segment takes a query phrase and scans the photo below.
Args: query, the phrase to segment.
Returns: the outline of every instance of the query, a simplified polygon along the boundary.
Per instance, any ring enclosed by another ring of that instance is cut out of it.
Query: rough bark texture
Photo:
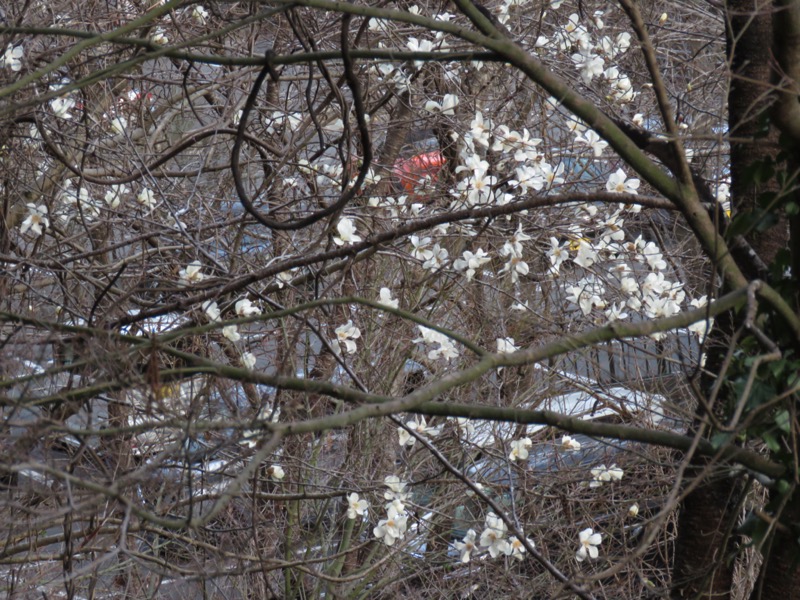
[[[749,600],[768,600],[773,599],[786,600],[797,597],[800,592],[800,548],[798,544],[795,526],[800,520],[800,495],[796,490],[779,517],[785,527],[779,527],[770,541],[764,551],[764,562],[756,584]]]
[[[709,471],[707,458],[695,457],[686,472],[687,481],[704,478],[704,482],[687,495],[680,507],[672,577],[671,597],[675,599],[698,598],[731,599],[733,584],[735,544],[731,533],[738,517],[736,509],[741,491],[740,482],[729,477],[719,477],[713,470]],[[716,341],[722,341],[730,326],[717,324],[712,335]],[[715,352],[709,351],[709,367],[721,364],[722,350]],[[698,427],[704,415],[699,411],[693,427]],[[704,382],[704,388],[708,389],[709,383]]]
[[[673,580],[672,598],[707,598],[722,599],[731,597],[733,578],[732,561],[728,560],[729,542],[726,529],[732,516],[726,510],[730,505],[731,495],[734,491],[729,479],[705,484],[688,496],[681,507]],[[691,469],[697,472],[703,468],[700,464]]]
[[[731,68],[731,82],[728,99],[730,135],[736,142],[731,144],[731,200],[735,211],[753,209],[760,191],[749,180],[746,174],[752,163],[772,155],[776,150],[776,133],[768,129],[767,112],[770,94],[772,26],[771,3],[760,0],[731,0],[726,3],[726,35],[728,60]],[[672,598],[730,598],[732,594],[735,542],[730,534],[735,524],[739,490],[735,480],[710,478],[686,497],[680,511],[672,587]],[[732,315],[717,320],[709,353],[709,370],[716,372],[714,366],[719,364],[735,325]],[[785,246],[786,239],[769,231],[767,235],[754,236],[749,240],[758,254],[769,264],[779,249]],[[704,461],[697,460],[687,471],[687,477],[709,476],[704,471]],[[725,422],[727,403],[718,401],[715,412]],[[697,421],[703,418],[702,412],[698,412]]]
[[[775,492],[771,492],[772,503],[783,507],[773,515],[779,523],[775,528],[774,536],[767,542],[763,550],[764,560],[762,568],[750,598],[754,600],[785,599],[798,597],[800,593],[800,548],[798,544],[797,525],[800,521],[800,492],[796,487],[790,497],[782,502]],[[753,240],[754,249],[767,261],[771,260],[779,250],[789,247],[790,243],[797,245],[800,241],[796,237],[800,232],[796,223],[792,223],[791,232],[786,217],[782,216],[780,223],[766,234]],[[774,2],[777,9],[773,11],[770,23],[787,25],[787,15],[783,8],[786,3]],[[772,78],[773,82],[780,82],[785,73],[776,66],[781,62],[772,56],[768,57],[773,62],[768,62],[758,55],[758,62],[765,62],[767,68],[776,68]],[[789,162],[789,169],[797,170],[800,140],[794,138],[795,152],[795,159]],[[761,145],[754,144],[755,158],[762,156],[770,150]],[[792,248],[795,257],[794,266],[798,255],[796,248]],[[772,46],[764,42],[765,53],[767,47],[772,51]],[[797,56],[790,56],[787,60],[796,61]],[[782,48],[775,48],[777,54]],[[791,32],[795,37],[799,32]],[[791,26],[797,25],[795,20]]]
[[[730,147],[731,201],[734,212],[756,209],[758,196],[768,190],[777,191],[773,178],[769,185],[754,186],[747,172],[755,162],[774,157],[778,150],[778,131],[768,121],[769,105],[772,98],[772,2],[761,0],[732,0],[727,3],[727,18],[726,37],[728,58],[731,70],[731,81],[728,98],[729,123],[731,142]],[[763,234],[751,233],[747,240],[766,264],[771,263],[778,251],[786,247],[788,236],[787,224],[783,221]]]

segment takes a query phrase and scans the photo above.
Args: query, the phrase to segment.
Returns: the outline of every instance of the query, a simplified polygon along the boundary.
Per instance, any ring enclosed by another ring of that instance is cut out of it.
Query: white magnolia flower
[[[388,500],[393,500],[399,497],[399,495],[406,496],[406,491],[407,483],[403,481],[396,475],[387,475],[384,480],[384,485],[390,489],[384,493],[384,497]]]
[[[192,19],[199,23],[201,25],[205,25],[208,17],[208,12],[203,6],[199,5],[195,5],[192,11],[191,15]]]
[[[205,277],[201,270],[202,266],[201,262],[197,260],[192,262],[179,272],[179,281],[180,285],[190,285],[202,281]]]
[[[474,174],[480,173],[485,174],[489,168],[489,163],[478,154],[473,152],[465,157],[462,154],[463,164],[456,167],[455,172],[459,173],[463,171],[469,171]]]
[[[73,118],[69,111],[76,106],[76,101],[70,96],[65,96],[63,97],[53,99],[50,103],[52,109],[56,117],[67,120]]]
[[[526,437],[519,440],[515,440],[510,443],[511,449],[509,456],[509,460],[514,461],[519,460],[523,461],[527,459],[529,455],[528,448],[532,447],[532,440]]]
[[[565,182],[563,175],[565,168],[564,163],[559,163],[555,170],[549,163],[542,163],[539,168],[546,188],[550,189]]]
[[[512,535],[509,539],[509,543],[511,551],[510,555],[518,560],[523,560],[526,549],[525,545],[519,539]],[[533,541],[527,538],[527,542],[533,547],[536,547]]]
[[[359,338],[361,335],[360,329],[353,324],[352,320],[348,320],[347,323],[336,328],[335,331],[340,347],[343,344],[347,353],[352,354],[356,352],[357,348],[356,343],[354,340]]]
[[[20,60],[24,53],[22,45],[14,46],[9,45],[6,49],[2,57],[0,57],[0,68],[5,67],[9,68],[13,71],[17,72],[21,70],[22,64]]]
[[[349,519],[355,519],[359,516],[365,516],[369,506],[368,502],[364,499],[360,499],[358,494],[354,492],[347,497],[348,502],[347,517]]]
[[[472,280],[477,270],[483,265],[490,261],[491,259],[483,249],[478,249],[475,253],[468,251],[463,251],[462,258],[456,259],[453,263],[453,268],[458,271],[466,270],[466,276],[468,281]]]
[[[286,284],[290,283],[294,276],[295,269],[290,270],[282,272],[276,275],[276,283],[281,290]]]
[[[356,234],[356,229],[352,219],[346,217],[341,219],[337,225],[337,230],[339,235],[334,237],[333,240],[335,244],[340,245],[356,243],[362,241],[362,238]]]
[[[408,494],[400,494],[390,502],[385,505],[385,510],[389,511],[390,508],[393,508],[398,514],[405,513],[405,503],[407,499]]]
[[[427,356],[430,360],[435,360],[443,356],[447,361],[460,355],[452,340],[440,332],[433,330],[421,325],[417,325],[421,333],[421,337],[413,340],[412,343],[438,344],[439,347],[429,351]]]
[[[635,503],[629,507],[628,511],[628,515],[629,517],[634,518],[638,516],[639,512],[639,504]]]
[[[154,31],[150,38],[153,43],[160,45],[165,45],[170,41],[166,35],[165,31],[161,27],[157,27]]]
[[[708,318],[694,323],[688,326],[689,330],[700,337],[706,336],[714,321],[713,316]],[[707,296],[703,295],[702,297],[690,301],[690,305],[694,308],[701,308],[707,305]]]
[[[588,315],[594,307],[603,309],[608,305],[603,297],[605,293],[605,287],[599,280],[595,279],[593,275],[589,275],[573,286],[567,286],[565,289],[568,295],[568,300],[579,305],[584,315]]]
[[[427,435],[435,438],[441,431],[441,427],[428,427],[427,423],[424,417],[417,416],[413,419],[406,422],[405,427],[397,427],[400,446],[413,446],[417,439],[409,433],[409,429],[421,435]]]
[[[531,236],[527,235],[522,229],[522,224],[520,224],[514,234],[504,244],[500,251],[501,256],[516,256],[521,257],[523,250],[522,242],[531,240]]]
[[[642,256],[653,271],[660,271],[666,269],[668,265],[665,261],[658,245],[653,242],[647,242],[641,253]]]
[[[515,340],[509,336],[505,338],[497,338],[496,342],[497,344],[497,349],[498,353],[512,353],[517,351],[518,349],[515,345]]]
[[[427,270],[436,271],[444,267],[448,258],[448,251],[440,246],[439,244],[435,244],[430,251],[430,257],[423,263],[422,267]]]
[[[217,303],[218,302],[207,300],[201,306],[210,321],[215,322],[220,320],[220,310]]]
[[[85,219],[90,219],[97,218],[100,214],[100,205],[91,196],[88,189],[82,185],[76,190],[74,180],[67,180],[59,196],[66,213],[70,214],[79,214]],[[68,220],[70,217],[66,214],[62,213],[61,218]]]
[[[605,310],[605,315],[609,322],[626,319],[628,317],[628,313],[623,311],[626,305],[623,301],[618,304],[613,302],[612,305]]]
[[[590,470],[593,478],[589,485],[592,488],[599,487],[606,483],[622,480],[624,473],[624,471],[615,464],[614,464],[607,468],[604,464]]]
[[[402,539],[405,533],[407,526],[407,517],[404,513],[397,511],[394,506],[390,506],[387,512],[387,518],[379,521],[378,525],[373,530],[374,536],[379,539],[387,546],[393,546],[397,540]]]
[[[601,237],[602,242],[609,245],[613,242],[619,242],[623,241],[625,237],[625,233],[623,229],[624,224],[624,220],[621,216],[621,212],[619,210],[613,213],[605,215],[600,224],[604,227]]]
[[[458,541],[454,542],[454,547],[460,552],[460,561],[463,563],[469,563],[471,559],[471,554],[477,550],[476,539],[476,533],[473,529],[469,529],[461,542]]]
[[[603,151],[608,145],[595,131],[590,129],[585,132],[584,135],[580,135],[575,138],[576,142],[587,146],[591,148],[596,158],[602,155]]]
[[[267,470],[268,476],[277,481],[283,480],[285,476],[285,471],[281,466],[277,465],[271,465]]]
[[[500,271],[501,274],[509,272],[513,283],[517,283],[520,276],[526,276],[529,272],[529,266],[519,255],[512,255],[509,260]]]
[[[475,433],[475,428],[471,420],[467,418],[457,417],[456,419],[457,425],[459,429],[460,434],[467,439],[471,439]]]
[[[550,271],[555,275],[559,275],[560,271],[560,266],[569,256],[567,249],[568,245],[567,243],[559,244],[558,240],[554,237],[550,237],[549,241],[550,243],[550,248],[546,251],[550,264]]]
[[[616,36],[615,46],[618,54],[623,53],[630,47],[631,41],[631,34],[628,32],[622,32]]]
[[[253,369],[256,363],[256,357],[250,352],[244,352],[241,356],[241,361],[244,367],[248,369]]]
[[[577,53],[572,55],[572,60],[575,64],[576,68],[580,70],[581,77],[584,83],[588,85],[595,76],[599,76],[603,74],[605,61],[603,57],[592,54]]]
[[[45,205],[37,205],[33,203],[27,203],[28,214],[20,226],[20,233],[24,234],[29,230],[39,237],[43,234],[43,230],[49,226],[49,220],[47,216],[48,210]]]
[[[560,447],[564,450],[570,451],[575,450],[580,450],[581,446],[581,443],[573,438],[565,435],[561,439],[560,443]]]
[[[615,193],[637,194],[640,184],[640,180],[634,178],[628,179],[623,169],[619,168],[616,172],[611,174],[606,185],[607,191]]]
[[[617,77],[612,79],[612,87],[611,94],[614,99],[622,103],[628,103],[633,101],[638,94],[633,89],[633,84],[627,75],[618,75]]]
[[[222,330],[223,336],[232,342],[237,342],[242,338],[238,332],[238,326],[234,325],[223,326]]]
[[[534,148],[543,141],[538,138],[531,138],[528,130],[524,128],[522,134],[516,131],[512,130],[506,125],[502,124],[497,129],[495,133],[495,141],[492,146],[492,150],[506,152],[515,152],[515,160],[518,162],[529,160],[535,161],[538,157],[538,153]],[[520,155],[516,155],[517,151],[522,151]]]
[[[155,207],[156,203],[155,195],[153,191],[147,188],[143,188],[137,196],[137,202],[142,205],[151,210]]]
[[[427,102],[425,105],[425,110],[431,112],[439,112],[444,115],[453,115],[455,111],[455,107],[459,105],[459,100],[458,96],[451,94],[445,94],[441,103],[432,100]]]
[[[399,301],[392,298],[392,294],[390,289],[386,287],[380,288],[378,302],[383,305],[392,308],[397,309],[399,305]]]
[[[413,249],[411,253],[412,257],[418,260],[427,261],[434,255],[431,249],[432,239],[429,237],[420,238],[416,235],[412,235],[410,239]]]
[[[573,116],[566,117],[566,125],[569,132],[579,135],[583,134],[587,130],[587,126],[584,122],[577,118]]]
[[[730,187],[728,183],[722,183],[717,187],[716,198],[717,202],[721,204],[724,212],[730,219],[731,215],[730,192]]]
[[[127,130],[128,124],[127,119],[121,116],[115,116],[110,121],[110,125],[115,134],[123,134]]]
[[[578,241],[578,247],[576,256],[572,261],[584,268],[588,269],[599,260],[598,254],[594,247],[588,242],[582,239]]]
[[[587,528],[579,533],[579,537],[580,547],[576,554],[576,561],[577,559],[580,563],[588,557],[595,560],[598,556],[598,547],[602,541],[602,535],[599,533],[595,533],[592,528]]]
[[[524,303],[517,300],[509,309],[522,312],[526,312],[530,310],[529,305],[527,299]]]
[[[623,277],[620,282],[620,290],[627,295],[631,296],[639,292],[639,285],[637,281],[633,278],[627,277]]]
[[[108,206],[112,209],[116,209],[120,204],[123,196],[129,193],[130,189],[124,184],[113,184],[106,193],[104,199]]]
[[[510,555],[511,551],[511,545],[504,539],[507,529],[505,522],[492,512],[486,515],[486,528],[482,533],[480,537],[480,546],[488,548],[491,558],[495,558],[500,554]]]
[[[256,315],[261,314],[261,310],[257,306],[253,305],[251,301],[247,298],[243,298],[235,303],[235,311],[238,316],[243,317],[247,317]]]
[[[485,121],[481,112],[477,111],[473,120],[470,125],[471,128],[470,133],[473,142],[477,144],[488,148],[493,125],[490,120]]]
[[[407,46],[411,52],[431,52],[434,48],[432,42],[424,39],[420,40],[414,37],[409,37],[408,39]],[[415,61],[414,63],[415,67],[420,68],[425,63],[422,61]]]
[[[494,199],[493,188],[497,182],[497,178],[480,171],[475,171],[471,176],[460,181],[457,186],[457,190],[465,195],[466,202],[471,205],[478,205],[491,204]]]

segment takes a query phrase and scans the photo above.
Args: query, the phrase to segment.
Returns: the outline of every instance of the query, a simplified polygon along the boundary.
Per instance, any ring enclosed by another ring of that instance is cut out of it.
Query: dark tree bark
[[[772,157],[777,149],[777,131],[769,125],[768,114],[771,91],[772,5],[768,0],[729,0],[726,4],[726,44],[731,77],[728,99],[728,116],[731,141],[731,200],[734,211],[754,210],[759,193],[766,190],[754,185],[747,174],[753,163]],[[687,471],[688,477],[706,477],[706,481],[685,498],[680,511],[673,573],[672,598],[731,598],[737,541],[731,534],[736,524],[741,486],[734,479],[709,477],[704,460],[695,460]],[[730,313],[717,321],[708,352],[708,367],[711,372],[717,373],[737,322]],[[786,246],[787,239],[771,230],[766,234],[749,236],[748,241],[765,263],[769,264],[779,250]],[[729,403],[723,392],[713,410],[722,422],[727,421]],[[695,423],[695,428],[705,417],[700,407]],[[706,381],[702,387],[707,391],[713,381]],[[780,598],[780,595],[767,595],[763,598]],[[756,273],[746,273],[752,280]]]

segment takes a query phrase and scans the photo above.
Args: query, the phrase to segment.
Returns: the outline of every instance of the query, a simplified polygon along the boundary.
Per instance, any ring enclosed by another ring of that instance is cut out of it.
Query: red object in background
[[[400,159],[395,162],[392,172],[399,188],[410,194],[417,192],[428,180],[435,182],[439,173],[446,161],[439,150],[422,153],[407,159]]]

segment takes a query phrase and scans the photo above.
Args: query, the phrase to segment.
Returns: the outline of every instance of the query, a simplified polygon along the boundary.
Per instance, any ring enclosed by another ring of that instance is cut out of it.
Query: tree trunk
[[[747,173],[753,163],[772,156],[777,147],[777,136],[767,119],[768,102],[770,97],[772,29],[771,2],[762,0],[729,0],[726,4],[726,31],[727,55],[731,68],[731,81],[728,98],[728,116],[731,141],[731,203],[734,211],[755,209],[757,196],[764,190],[753,185]],[[705,461],[695,460],[687,471],[687,477],[706,477],[706,481],[687,496],[682,504],[678,524],[672,584],[672,598],[731,598],[733,580],[735,541],[730,534],[736,524],[739,487],[734,479],[713,479],[704,471]],[[708,352],[708,370],[718,374],[727,345],[736,325],[733,315],[725,315],[717,320]],[[771,231],[765,235],[753,236],[748,240],[762,259],[768,264],[787,241]],[[727,421],[728,404],[723,391],[714,411],[722,421]],[[696,424],[703,418],[702,409],[698,409]],[[711,382],[705,382],[702,389],[709,390]],[[745,273],[752,278],[755,273]]]

